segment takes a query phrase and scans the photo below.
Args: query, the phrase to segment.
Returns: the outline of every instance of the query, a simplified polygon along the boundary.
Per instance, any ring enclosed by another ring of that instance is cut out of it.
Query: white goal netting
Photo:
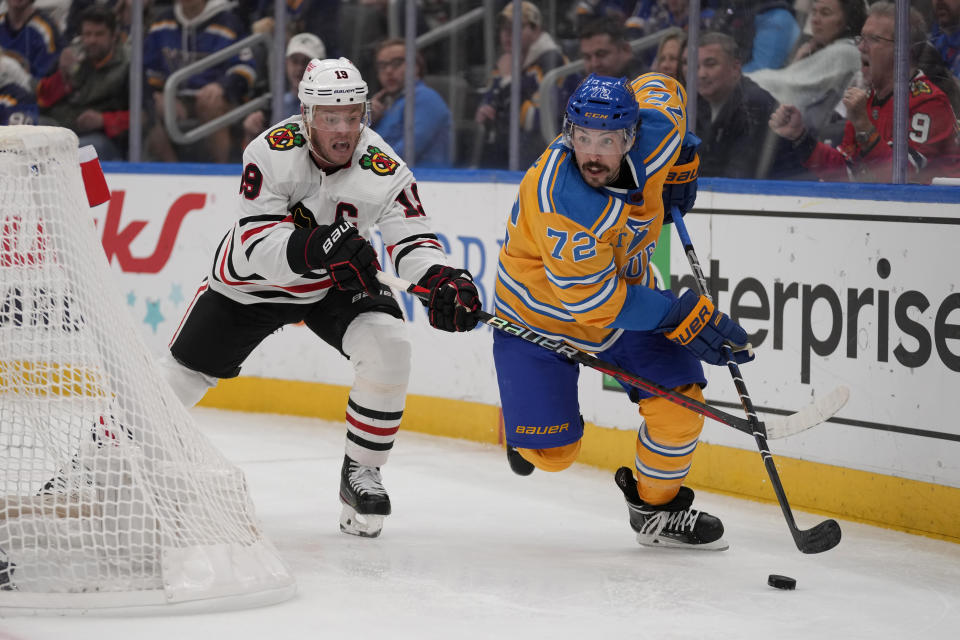
[[[279,556],[260,531],[241,471],[229,462],[202,435],[159,372],[112,283],[112,276],[87,205],[78,164],[77,138],[71,131],[54,127],[0,126],[0,615],[24,611],[51,610],[63,613],[176,605],[172,608],[217,609],[280,601],[292,595],[295,584]]]

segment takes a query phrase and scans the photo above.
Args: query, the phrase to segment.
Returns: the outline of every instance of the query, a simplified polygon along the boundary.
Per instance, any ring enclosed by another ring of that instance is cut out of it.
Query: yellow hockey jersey
[[[581,176],[572,151],[557,138],[524,175],[508,221],[505,241],[500,251],[495,294],[496,314],[588,351],[601,351],[611,346],[624,329],[647,330],[657,328],[672,301],[654,289],[654,278],[649,267],[663,223],[662,189],[670,168],[674,165],[686,133],[686,92],[673,78],[651,72],[637,77],[631,84],[641,111],[636,142],[624,159],[623,170],[631,171],[636,188],[591,188]]]

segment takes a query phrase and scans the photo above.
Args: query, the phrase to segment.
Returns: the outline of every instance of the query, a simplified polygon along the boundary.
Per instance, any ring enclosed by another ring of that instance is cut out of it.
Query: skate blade
[[[351,507],[344,504],[340,518],[340,530],[345,533],[361,537],[375,538],[379,536],[383,527],[384,516],[375,514],[359,514]]]
[[[665,538],[658,537],[651,539],[647,536],[641,534],[637,534],[637,542],[642,546],[650,548],[684,549],[688,550],[705,551],[723,551],[728,549],[729,545],[726,540],[722,537],[710,543],[698,544],[693,544],[685,543]]]

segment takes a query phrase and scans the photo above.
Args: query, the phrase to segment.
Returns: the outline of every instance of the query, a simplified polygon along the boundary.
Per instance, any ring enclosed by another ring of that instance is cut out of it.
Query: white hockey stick
[[[847,403],[850,393],[849,388],[841,384],[828,394],[819,398],[799,411],[783,417],[769,417],[764,422],[768,439],[779,439],[797,434],[830,419]]]
[[[479,310],[475,313],[481,322],[511,335],[517,336],[578,363],[601,371],[620,381],[666,399],[685,408],[754,436],[757,431],[749,420],[723,411],[711,405],[699,402],[650,380],[629,372],[588,352],[579,350],[564,342],[552,339],[533,331],[527,327]],[[786,437],[807,430],[832,416],[846,403],[849,393],[847,387],[840,387],[798,412],[782,417],[771,418],[766,424],[766,437],[773,439]],[[429,290],[381,271],[377,277],[381,283],[412,294],[422,299],[429,299]]]

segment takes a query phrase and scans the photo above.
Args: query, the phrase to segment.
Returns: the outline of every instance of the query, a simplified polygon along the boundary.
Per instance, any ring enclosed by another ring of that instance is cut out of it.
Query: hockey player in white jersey
[[[301,322],[349,359],[356,373],[346,408],[347,434],[340,489],[342,531],[375,538],[392,509],[379,472],[392,447],[401,420],[410,370],[410,348],[399,305],[390,291],[377,282],[378,258],[368,240],[373,226],[379,228],[388,255],[400,276],[432,290],[427,317],[434,327],[448,331],[468,331],[478,323],[471,311],[479,308],[478,294],[468,271],[450,267],[421,205],[412,171],[368,125],[367,86],[356,67],[346,59],[311,60],[298,87],[302,113],[273,125],[245,147],[236,221],[218,245],[213,264],[173,338],[165,365],[168,380],[186,406],[193,406],[218,379],[234,377],[249,354],[267,336],[286,324]]]

